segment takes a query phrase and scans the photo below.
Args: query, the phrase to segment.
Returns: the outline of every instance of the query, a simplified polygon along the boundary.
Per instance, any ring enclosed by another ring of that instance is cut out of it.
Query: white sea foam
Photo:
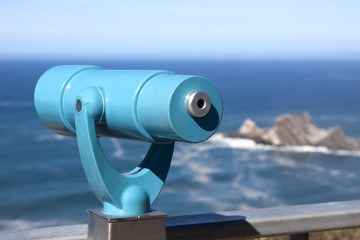
[[[214,197],[214,195],[212,194],[207,194],[206,192],[201,194],[198,189],[193,189],[195,190],[190,190],[186,192],[191,201],[209,205],[215,211],[219,211],[223,209],[229,209],[233,208],[233,204],[231,202],[224,200],[222,196]]]
[[[33,229],[43,227],[53,226],[64,225],[75,224],[79,222],[68,220],[59,220],[61,219],[55,220],[45,220],[47,221],[40,220],[36,221],[32,220],[16,219],[1,219],[0,221],[0,225],[2,229],[9,231],[14,230],[20,230]]]
[[[194,175],[193,179],[199,183],[208,184],[212,181],[211,176],[211,174],[219,172],[216,168],[209,166],[205,166],[198,162],[192,161],[187,164],[188,169],[194,173]]]
[[[258,144],[254,141],[250,139],[236,138],[227,137],[223,134],[219,133],[220,134],[216,134],[211,138],[209,140],[211,143],[216,145],[216,147],[225,147],[242,149],[255,150],[278,151],[287,152],[310,153],[319,153],[335,155],[343,155],[360,156],[360,151],[336,150],[331,150],[326,147],[322,146],[278,146],[280,147],[261,144]]]
[[[180,151],[175,151],[173,155],[173,159],[172,164],[174,166],[183,166],[191,162],[191,159],[195,158],[200,156],[200,150],[196,151],[191,148],[193,146],[188,146],[184,149],[183,147]]]
[[[67,137],[65,136],[53,133],[50,132],[49,134],[44,134],[36,136],[35,138],[38,142],[42,142],[52,140],[61,141],[65,139]]]
[[[111,154],[115,157],[122,157],[124,154],[124,150],[121,145],[120,141],[114,138],[110,138],[113,145],[115,151]]]

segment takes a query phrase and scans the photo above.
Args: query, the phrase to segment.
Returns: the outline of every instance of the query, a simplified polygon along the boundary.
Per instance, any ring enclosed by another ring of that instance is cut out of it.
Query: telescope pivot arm
[[[103,204],[104,213],[109,215],[124,216],[129,216],[140,215],[148,213],[152,204],[158,196],[164,184],[170,165],[174,148],[174,142],[167,144],[152,144],[147,154],[139,166],[127,173],[123,174],[116,171],[108,162],[103,152],[97,136],[96,125],[103,116],[105,106],[104,95],[99,88],[93,87],[89,87],[80,92],[75,101],[75,124],[77,140],[81,159],[84,170],[89,183],[96,196]]]

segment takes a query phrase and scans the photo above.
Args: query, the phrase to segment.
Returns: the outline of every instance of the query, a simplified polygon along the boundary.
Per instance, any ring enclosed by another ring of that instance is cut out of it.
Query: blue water
[[[325,128],[339,124],[348,136],[360,139],[360,61],[143,61],[55,60],[49,61],[0,61],[0,229],[21,229],[62,224],[83,223],[87,221],[86,209],[100,207],[87,182],[81,165],[75,139],[56,135],[46,128],[37,117],[33,104],[33,93],[36,82],[42,73],[52,66],[60,64],[91,64],[114,69],[165,69],[181,74],[193,74],[207,77],[219,88],[224,104],[224,114],[219,133],[235,132],[245,118],[251,118],[262,127],[270,127],[276,116],[285,113],[300,113],[307,111],[319,127]],[[360,199],[360,180],[358,173],[360,158],[358,154],[353,155],[312,151],[279,150],[256,148],[248,148],[240,143],[219,140],[219,134],[216,139],[199,144],[177,143],[171,168],[164,189],[153,207],[171,215],[274,206]],[[149,144],[115,139],[102,138],[101,143],[112,165],[120,171],[125,172],[136,166],[147,150]]]

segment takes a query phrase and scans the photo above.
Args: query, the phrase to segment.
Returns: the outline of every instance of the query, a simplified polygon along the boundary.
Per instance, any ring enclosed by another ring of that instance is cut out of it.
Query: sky
[[[155,1],[135,0],[131,1],[111,0],[94,1],[76,0],[0,0],[0,58],[74,58],[93,57],[116,58],[215,58],[229,58],[233,59],[254,58],[360,58],[360,0],[319,0],[315,1],[307,0],[209,0]]]

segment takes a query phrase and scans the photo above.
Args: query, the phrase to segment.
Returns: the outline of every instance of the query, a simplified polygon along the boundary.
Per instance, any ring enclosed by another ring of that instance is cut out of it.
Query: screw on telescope
[[[203,117],[210,111],[211,105],[211,101],[209,97],[205,92],[197,90],[194,90],[187,94],[186,98],[185,99],[185,108],[188,113],[192,116],[195,117]]]
[[[82,109],[82,104],[80,99],[79,98],[76,102],[76,108],[77,112],[80,112]]]

